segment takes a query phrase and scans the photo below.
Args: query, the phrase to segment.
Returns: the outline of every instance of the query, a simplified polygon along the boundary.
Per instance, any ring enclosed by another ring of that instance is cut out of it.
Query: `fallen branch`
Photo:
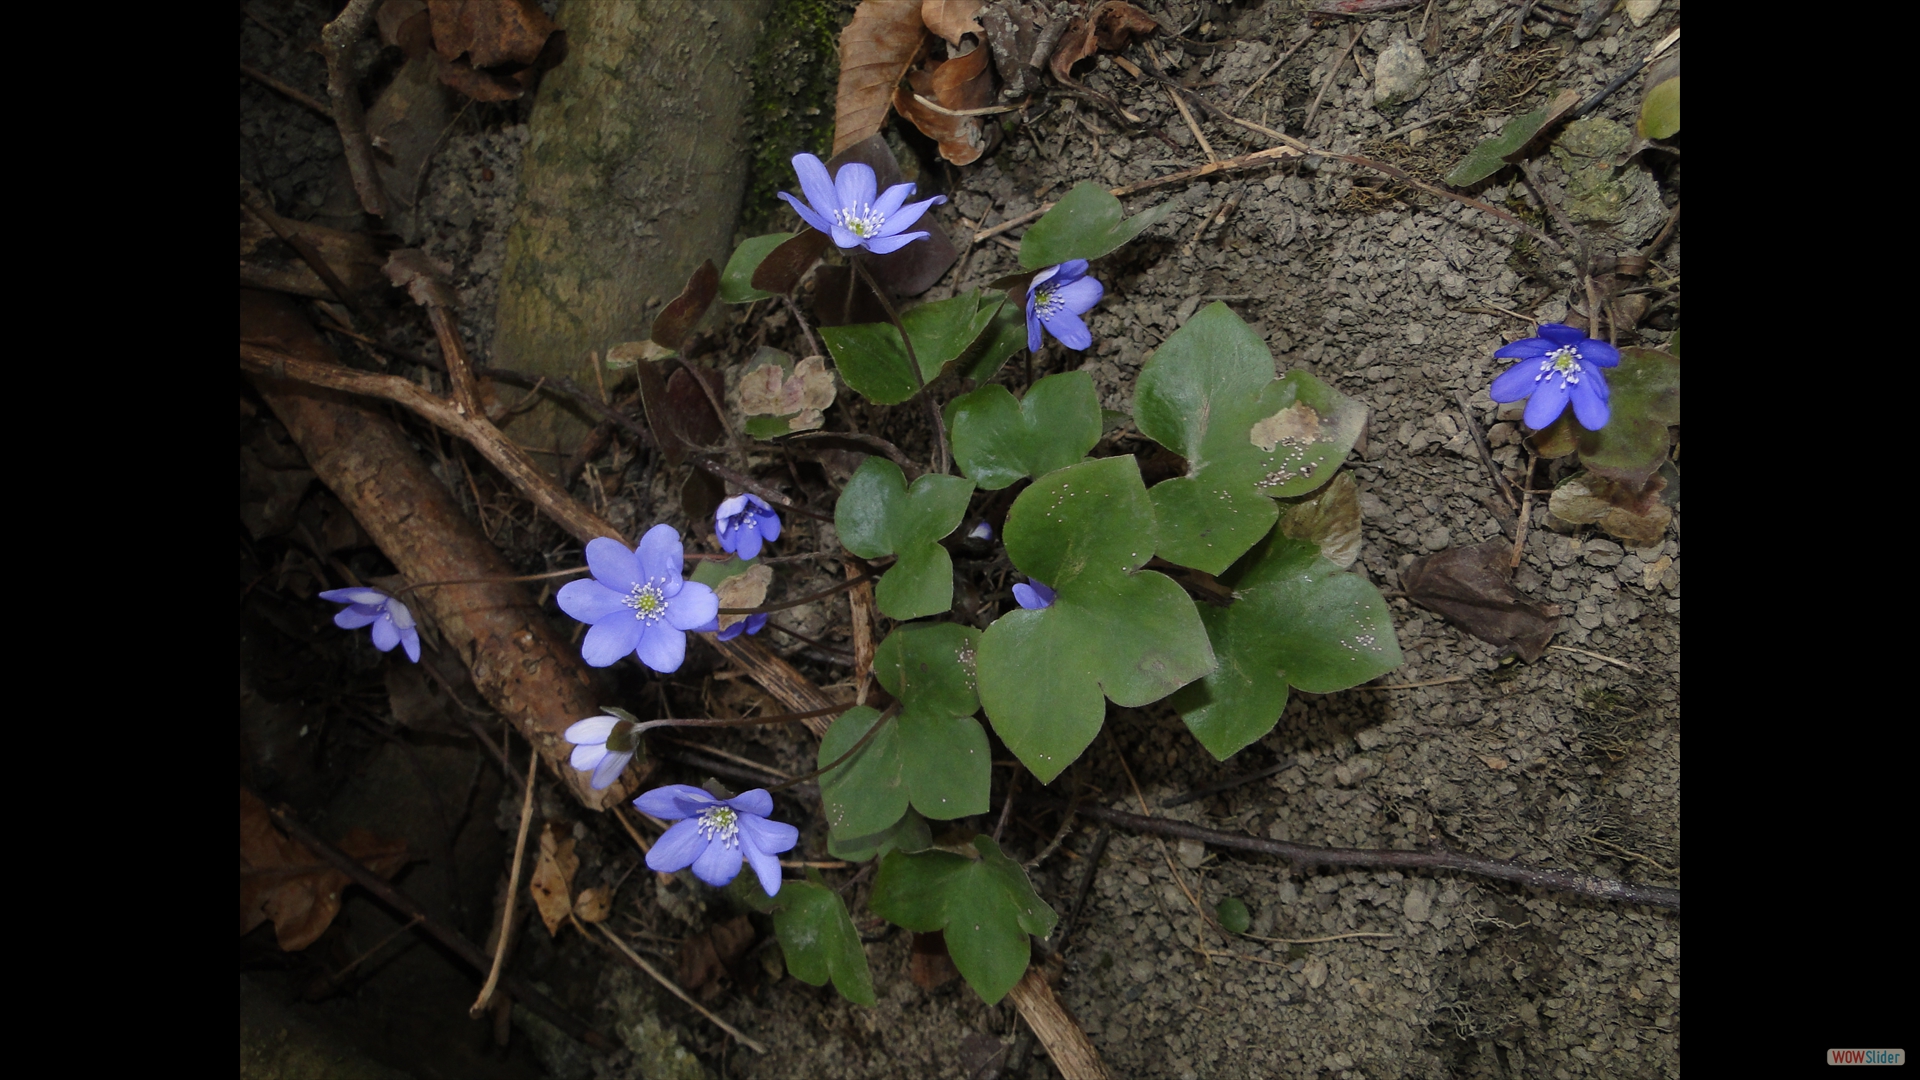
[[[1039,964],[1030,964],[1026,972],[1008,996],[1066,1080],[1111,1080],[1111,1074],[1079,1024],[1063,1007],[1043,974]]]
[[[321,36],[322,52],[327,64],[330,111],[340,134],[351,177],[363,209],[372,216],[384,218],[388,211],[387,197],[376,170],[371,141],[366,129],[364,109],[360,101],[358,85],[352,78],[351,54],[371,24],[378,4],[375,0],[351,0],[339,16],[324,27]]]
[[[285,808],[269,808],[269,815],[282,830],[365,889],[386,906],[414,920],[425,931],[477,971],[486,971],[490,965],[484,953],[458,932],[433,920],[417,902],[297,822]],[[499,980],[515,1000],[577,1040],[601,1052],[612,1052],[618,1048],[614,1042],[575,1017],[531,984],[511,974],[503,974]]]
[[[1604,900],[1680,909],[1680,890],[1654,886],[1640,886],[1609,879],[1561,871],[1539,870],[1503,862],[1442,851],[1418,851],[1323,848],[1216,830],[1166,818],[1145,816],[1083,804],[1076,809],[1079,814],[1142,833],[1203,841],[1213,846],[1278,856],[1300,866],[1392,867],[1402,869],[1448,869],[1546,889],[1552,889]]]

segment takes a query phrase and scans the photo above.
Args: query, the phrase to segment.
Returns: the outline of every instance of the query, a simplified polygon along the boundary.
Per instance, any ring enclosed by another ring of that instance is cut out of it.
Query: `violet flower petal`
[[[1557,346],[1576,346],[1588,338],[1584,332],[1568,325],[1559,323],[1545,323],[1539,325],[1539,335]]]
[[[418,631],[411,627],[400,630],[401,644],[411,661],[418,664],[421,654],[421,650]]]
[[[562,611],[578,621],[595,624],[619,614],[632,612],[624,603],[626,594],[617,592],[593,579],[580,579],[566,584],[556,594],[557,602]]]
[[[864,245],[872,254],[883,255],[895,251],[915,241],[928,237],[930,233],[923,231],[886,236],[878,236],[864,241]]]
[[[1608,368],[1617,366],[1620,361],[1620,353],[1616,347],[1604,341],[1596,339],[1584,339],[1577,348],[1583,363]]]
[[[585,548],[586,560],[594,578],[610,589],[623,592],[645,579],[640,564],[633,551],[617,540],[601,537],[590,541]]]
[[[582,659],[592,667],[607,667],[635,650],[640,640],[642,625],[638,619],[613,617],[590,626],[582,643]]]
[[[637,552],[638,568],[643,576],[636,578],[635,582],[661,578],[665,595],[674,596],[674,590],[663,586],[678,587],[682,580],[682,567],[684,560],[684,546],[677,531],[671,525],[659,524],[651,528],[642,538]]]
[[[737,847],[731,846],[717,839],[708,841],[706,849],[691,864],[695,876],[712,887],[721,888],[731,883],[738,874],[743,860],[742,851]]]
[[[717,618],[719,606],[717,594],[710,588],[700,582],[684,582],[681,591],[670,601],[663,621],[676,632],[692,631]]]
[[[634,807],[651,816],[665,820],[675,820],[691,817],[717,801],[703,789],[691,785],[675,784],[652,789],[633,800]]]
[[[569,759],[571,767],[580,771],[592,770],[607,756],[608,752],[603,743],[580,744],[574,747]]]
[[[786,192],[777,192],[776,196],[787,202],[796,212],[807,226],[822,232],[830,232],[832,227],[829,220],[814,211],[805,203]]]
[[[736,531],[733,551],[741,560],[751,560],[757,557],[761,550],[762,538],[757,528],[750,524]]]
[[[1536,377],[1539,373],[1539,364],[1537,360],[1526,360],[1511,367],[1494,379],[1489,388],[1489,397],[1496,402],[1508,402],[1517,401],[1529,395],[1537,384]]]
[[[580,720],[569,726],[562,736],[571,743],[582,745],[603,744],[610,736],[619,720],[610,715],[601,715]]]
[[[668,625],[663,621],[643,626],[633,650],[644,665],[659,673],[670,674],[678,670],[684,661],[686,646],[685,632]]]
[[[1043,314],[1041,318],[1048,331],[1065,346],[1076,351],[1084,350],[1092,346],[1091,332],[1078,315],[1071,311],[1063,308],[1048,316]]]
[[[383,617],[372,624],[372,639],[377,649],[382,652],[390,651],[400,642],[400,635],[398,630],[389,619]]]
[[[657,872],[672,873],[692,865],[708,847],[708,841],[701,835],[698,820],[689,818],[672,825],[647,853],[646,862],[649,868]]]
[[[1495,358],[1512,359],[1540,358],[1558,347],[1546,338],[1540,337],[1531,337],[1512,342],[1495,351]]]
[[[1529,427],[1539,431],[1557,420],[1564,411],[1569,400],[1570,392],[1565,380],[1556,377],[1541,380],[1531,394],[1522,421]]]
[[[607,753],[594,770],[589,786],[594,790],[603,790],[613,784],[625,769],[634,755],[631,751]]]
[[[943,195],[936,195],[928,199],[898,207],[896,212],[891,212],[878,232],[879,237],[891,237],[914,225],[931,206],[945,203],[948,199]],[[913,185],[909,184],[890,189],[889,194],[904,186],[911,195]]]
[[[376,621],[381,617],[377,612],[363,611],[360,604],[340,610],[334,617],[335,626],[345,629],[358,629]]]
[[[726,805],[739,812],[750,814],[764,818],[773,814],[774,805],[770,794],[765,788],[755,788],[742,793],[726,801]]]
[[[823,162],[815,155],[804,153],[795,156],[791,162],[807,201],[819,216],[829,219],[837,206],[837,194],[832,180]]]
[[[1581,383],[1574,385],[1571,390],[1571,399],[1576,419],[1588,431],[1597,431],[1604,427],[1610,418],[1610,409],[1607,400],[1600,395],[1589,379],[1583,379]]]
[[[834,178],[836,209],[857,210],[874,202],[877,192],[877,181],[875,172],[871,167],[859,162],[849,162],[841,166]]]

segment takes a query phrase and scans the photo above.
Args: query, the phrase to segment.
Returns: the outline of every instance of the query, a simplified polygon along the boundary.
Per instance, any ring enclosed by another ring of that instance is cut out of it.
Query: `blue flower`
[[[383,592],[368,588],[347,588],[324,591],[318,594],[321,599],[350,605],[337,613],[334,619],[337,626],[346,629],[354,629],[372,624],[372,641],[381,652],[388,652],[398,644],[403,645],[410,660],[417,663],[421,653],[419,637],[413,617],[405,604]]]
[[[1092,344],[1090,331],[1079,317],[1098,303],[1104,294],[1104,287],[1097,279],[1087,276],[1088,261],[1076,259],[1040,271],[1029,284],[1026,313],[1029,351],[1037,351],[1042,345],[1042,326],[1071,350],[1084,350]]]
[[[676,671],[684,660],[685,634],[717,618],[718,598],[708,585],[683,580],[684,547],[678,532],[662,523],[649,530],[633,552],[612,538],[598,538],[586,544],[585,555],[594,579],[573,581],[558,591],[558,605],[569,615],[591,625],[582,646],[582,656],[590,666],[607,667],[631,651],[648,667],[663,674]]]
[[[808,225],[829,235],[840,249],[863,248],[874,254],[885,254],[930,235],[927,231],[901,232],[920,218],[929,206],[947,201],[943,195],[907,205],[904,201],[917,190],[912,182],[894,185],[876,199],[877,179],[872,167],[856,162],[845,163],[831,180],[824,164],[813,154],[801,153],[791,160],[806,199],[805,203],[785,191],[776,194],[790,204]]]
[[[730,884],[739,873],[743,860],[751,865],[768,897],[778,894],[781,884],[781,868],[777,855],[795,847],[800,832],[792,825],[766,820],[774,805],[766,789],[753,789],[729,800],[720,800],[700,788],[684,785],[670,785],[647,792],[632,802],[639,810],[662,820],[677,821],[648,852],[646,862],[651,870],[670,873],[691,866],[696,876],[716,889]]]
[[[1037,580],[1030,579],[1030,583],[1018,583],[1013,586],[1012,591],[1015,598],[1022,608],[1030,610],[1041,610],[1051,606],[1056,597],[1055,591]]]
[[[602,715],[579,721],[569,727],[564,734],[569,742],[576,744],[570,758],[573,768],[582,771],[592,771],[591,787],[595,790],[602,790],[612,785],[633,757],[639,746],[638,723],[629,717]]]
[[[1610,421],[1609,389],[1600,369],[1618,366],[1620,354],[1613,345],[1587,337],[1582,331],[1561,323],[1540,324],[1538,336],[1516,341],[1496,351],[1495,357],[1522,360],[1493,380],[1489,393],[1494,402],[1508,402],[1529,399],[1523,418],[1525,426],[1539,431],[1560,418],[1570,400],[1577,420],[1587,430],[1598,431]]]
[[[993,530],[989,522],[982,520],[966,535],[970,538],[986,541],[990,541],[993,536]]]
[[[777,514],[765,500],[753,494],[741,494],[725,499],[715,510],[715,531],[723,551],[736,554],[743,561],[754,559],[760,554],[763,541],[770,542],[779,538],[782,526]]]
[[[749,635],[757,635],[766,624],[768,616],[763,613],[748,616],[726,628],[717,631],[717,640],[724,641],[739,637],[743,632]]]

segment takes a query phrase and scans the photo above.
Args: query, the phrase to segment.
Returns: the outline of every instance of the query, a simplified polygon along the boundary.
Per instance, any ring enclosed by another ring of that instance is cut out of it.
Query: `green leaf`
[[[719,298],[724,302],[737,304],[770,297],[776,294],[751,287],[751,280],[754,272],[770,252],[795,234],[789,233],[775,233],[750,238],[742,242],[729,259],[720,279]]]
[[[1089,181],[1080,183],[1028,229],[1020,245],[1020,263],[1026,269],[1038,269],[1076,259],[1094,259],[1115,250],[1167,215],[1175,205],[1170,200],[1126,219],[1121,201],[1099,184]]]
[[[1023,870],[988,837],[978,836],[973,841],[979,860],[943,851],[908,854],[896,851],[883,857],[868,906],[892,923],[920,933],[943,930],[948,951],[961,975],[989,1005],[999,1002],[1023,976],[1030,959],[1029,933],[1046,937],[1058,922],[1058,916],[1034,891]]]
[[[1010,610],[986,630],[978,653],[978,693],[996,732],[1038,779],[1049,783],[1093,741],[1105,716],[1103,697],[1130,708],[1159,699],[1210,670],[1215,662],[1192,601],[1178,585],[1160,573],[1141,570],[1154,552],[1153,510],[1133,456],[1119,456],[1080,463],[1044,474],[1014,501],[1004,528],[1006,550],[1018,569],[1056,590],[1056,601],[1044,610]]]
[[[1035,383],[1020,402],[1003,385],[989,385],[954,400],[948,407],[947,422],[951,434],[955,463],[984,490],[1003,489],[1022,477],[1034,477],[1081,461],[1101,436],[1101,414],[1090,374],[1080,370],[1048,376]]]
[[[989,811],[990,752],[985,730],[973,716],[979,706],[974,687],[974,664],[981,634],[973,628],[953,623],[905,625],[895,629],[875,652],[874,675],[902,704],[899,716],[847,761],[821,777],[822,796],[832,828],[852,837],[876,833],[897,823],[909,804],[924,817],[947,820]],[[856,707],[837,719],[822,740],[817,766],[824,767],[848,753],[871,728],[880,714],[867,707]]]
[[[744,417],[743,431],[752,438],[769,440],[794,433],[790,422],[801,413],[796,412],[782,416],[772,416],[760,415]]]
[[[918,389],[899,330],[890,323],[871,323],[821,328],[819,332],[847,385],[869,399],[879,404],[898,404],[911,398]],[[901,320],[912,340],[923,380],[929,384],[939,376],[945,365],[963,356],[989,326],[1005,300],[1004,295],[974,291],[942,301],[922,305],[902,314]]]
[[[723,580],[745,573],[757,563],[753,560],[742,560],[735,554],[722,561],[701,560],[688,578],[693,581],[715,589]]]
[[[1025,347],[1028,341],[1025,315],[1021,305],[1009,299],[999,307],[986,329],[957,361],[955,369],[961,376],[982,384],[992,379],[1011,355]]]
[[[1545,124],[1550,114],[1550,108],[1544,107],[1509,120],[1498,135],[1480,142],[1467,155],[1444,179],[1451,186],[1466,186],[1474,184],[1496,173],[1508,163],[1505,158],[1525,145]]]
[[[1234,897],[1228,897],[1221,900],[1216,906],[1216,915],[1222,927],[1232,933],[1245,933],[1251,924],[1248,910],[1244,902]]]
[[[941,475],[925,474],[908,487],[901,469],[886,458],[868,457],[849,481],[835,507],[835,523],[841,542],[855,554],[868,559],[897,553],[898,561],[883,574],[876,592],[877,607],[892,619],[906,620],[948,611],[952,602],[952,569],[950,556],[937,542],[959,526],[975,485],[968,479]]]
[[[740,908],[768,915],[778,908],[780,902],[767,895],[759,882],[757,873],[741,873],[721,891]]]
[[[1272,499],[1307,494],[1324,485],[1357,440],[1365,418],[1365,407],[1302,370],[1274,379],[1274,359],[1258,335],[1221,302],[1206,306],[1164,342],[1143,367],[1136,385],[1135,420],[1141,432],[1188,460],[1189,475],[1157,484],[1151,495],[1158,520],[1158,554],[1172,562],[1218,574],[1265,535],[1278,515]]]
[[[1669,426],[1680,423],[1680,363],[1677,357],[1661,351],[1633,347],[1622,349],[1620,364],[1603,375],[1611,392],[1609,423],[1598,432],[1581,431],[1578,446],[1582,465],[1590,472],[1635,489],[1645,484],[1667,458],[1670,445]]]
[[[784,882],[778,897],[783,906],[774,916],[774,927],[783,952],[787,970],[802,981],[819,987],[831,978],[838,992],[848,1000],[863,1005],[874,1005],[875,997],[869,966],[858,933],[840,896],[831,889],[813,882]]]
[[[1680,132],[1680,78],[1676,76],[1657,85],[1645,96],[1639,120],[1639,134],[1646,139],[1667,139]]]
[[[1286,704],[1289,684],[1311,693],[1328,693],[1360,684],[1403,663],[1388,606],[1372,584],[1325,559],[1311,542],[1284,537],[1277,528],[1270,539],[1247,556],[1234,583],[1236,599],[1228,608],[1202,607],[1199,612],[1220,665],[1211,674],[1173,695],[1172,703],[1195,736],[1217,759],[1224,760],[1272,730]]]
[[[895,849],[908,852],[922,851],[930,847],[932,842],[931,832],[926,820],[909,808],[905,815],[893,825],[879,832],[862,835],[847,835],[839,830],[829,830],[828,851],[833,858],[863,863]]]

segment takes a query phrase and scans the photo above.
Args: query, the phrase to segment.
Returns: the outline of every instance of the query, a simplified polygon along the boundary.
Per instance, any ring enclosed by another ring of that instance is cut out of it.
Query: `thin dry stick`
[[[1029,102],[1024,100],[1018,104],[962,110],[949,109],[915,92],[913,98],[922,106],[938,114],[954,117],[973,117],[1000,114],[1019,111],[1027,107]]]
[[[917,388],[916,396],[922,399],[934,430],[934,457],[932,471],[937,474],[948,473],[947,438],[941,411],[928,394],[926,385],[911,338],[891,300],[867,269],[862,260],[854,258],[852,264],[880,302],[900,335],[906,351],[910,370]]]
[[[1536,460],[1523,443],[1522,452],[1526,465],[1523,471],[1522,494],[1522,504],[1516,527],[1516,536],[1509,563],[1510,569],[1517,569],[1521,562],[1531,515],[1531,505],[1533,498],[1533,474]]]
[[[1220,159],[1195,120],[1181,95],[1171,87],[1167,87],[1167,92],[1174,102],[1180,114],[1191,132],[1199,143],[1210,163],[1217,163]],[[1151,46],[1143,42],[1143,48],[1156,67],[1160,67],[1160,58]]]
[[[296,103],[301,105],[329,120],[333,119],[332,113],[328,106],[297,89],[283,82],[244,64],[239,64],[240,73],[280,93]]]
[[[394,940],[420,923],[421,917],[415,916],[386,936],[373,946],[354,959],[344,968],[327,979],[325,984],[330,987],[337,986],[345,980],[347,976],[361,964],[378,953]],[[1599,843],[1611,847],[1615,846],[1594,838]],[[1654,862],[1640,856],[1643,861]]]
[[[1348,45],[1331,68],[1309,107],[1301,128],[1303,134],[1310,130],[1322,100],[1349,56],[1357,45],[1364,29],[1363,25],[1355,25]]]
[[[1622,668],[1636,674],[1646,674],[1645,669],[1640,665],[1579,648],[1557,645],[1550,645],[1548,650],[1565,652],[1579,655]]]
[[[322,51],[327,64],[330,111],[341,137],[351,177],[363,209],[372,216],[384,218],[388,212],[387,198],[377,172],[371,141],[366,130],[364,112],[349,55],[368,29],[378,5],[375,0],[350,0],[340,15],[324,28],[321,35]]]
[[[488,977],[470,1011],[470,1018],[478,1019],[491,1008],[493,997],[509,947],[514,917],[516,913],[517,887],[524,861],[526,842],[531,822],[538,769],[538,749],[535,745],[530,761],[526,790],[514,857],[511,867],[499,938]]]
[[[1249,934],[1239,935],[1253,940],[1290,945],[1322,943],[1346,939],[1365,938],[1391,938],[1399,936],[1393,933],[1375,932],[1349,932],[1345,933],[1298,939],[1272,938]]]
[[[688,1005],[726,1032],[737,1041],[760,1054],[768,1053],[765,1046],[749,1037],[697,1002],[674,982],[661,973],[636,953],[621,939],[603,925],[598,925],[601,932],[626,958]]]
[[[1389,690],[1401,690],[1466,681],[1470,679],[1470,675],[1453,675],[1433,679],[1404,683],[1386,684],[1360,687],[1364,689]]]
[[[651,844],[644,839],[624,813],[615,813],[615,818],[629,834],[644,855],[650,852]]]
[[[1301,37],[1284,53],[1269,65],[1235,100],[1230,107],[1237,108],[1282,64],[1313,38],[1310,31]]]

